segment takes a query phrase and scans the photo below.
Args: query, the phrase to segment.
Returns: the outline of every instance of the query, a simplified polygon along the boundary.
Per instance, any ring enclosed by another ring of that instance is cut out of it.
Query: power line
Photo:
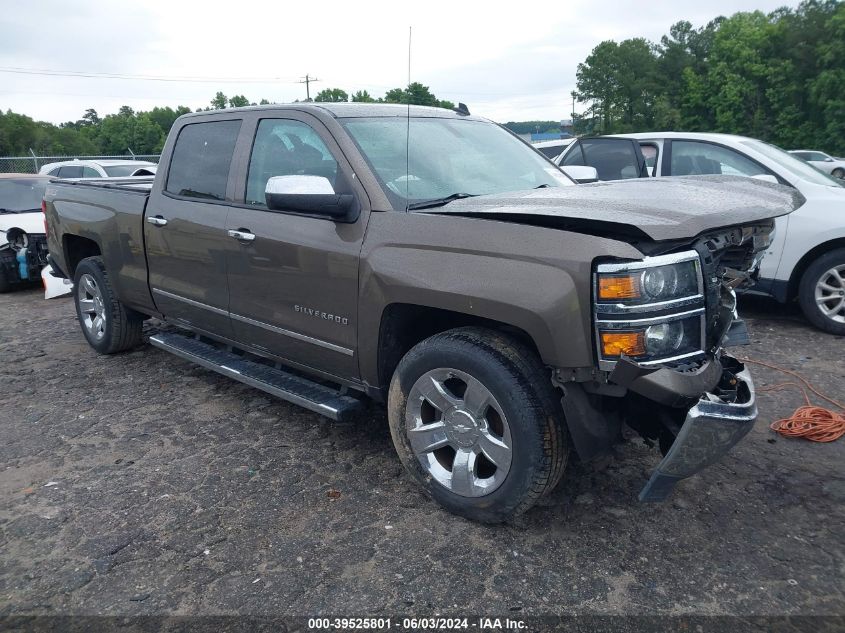
[[[298,82],[279,78],[252,78],[177,76],[135,75],[116,73],[100,73],[81,71],[65,71],[50,69],[42,69],[11,67],[0,67],[0,73],[47,76],[74,77],[102,79],[114,79],[148,81],[176,82],[211,83],[239,83],[243,84],[266,83],[296,83]]]

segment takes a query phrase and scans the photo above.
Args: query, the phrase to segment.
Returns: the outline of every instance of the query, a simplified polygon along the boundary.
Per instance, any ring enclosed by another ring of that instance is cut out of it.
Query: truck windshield
[[[19,179],[0,179],[0,213],[13,213],[40,210],[48,178],[23,178]]]
[[[573,185],[572,181],[534,150],[500,127],[485,121],[459,119],[413,117],[409,120],[399,117],[347,118],[342,121],[397,207],[404,210],[410,204],[441,200],[458,194],[462,197],[531,189],[541,187],[555,187]]]

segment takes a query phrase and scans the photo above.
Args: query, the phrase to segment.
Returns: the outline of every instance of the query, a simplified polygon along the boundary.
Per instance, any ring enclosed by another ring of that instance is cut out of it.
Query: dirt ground
[[[645,506],[635,499],[660,455],[635,438],[620,447],[616,458],[600,465],[570,464],[563,483],[547,503],[506,526],[481,526],[442,512],[405,475],[393,451],[382,409],[374,408],[367,423],[343,427],[147,346],[122,356],[98,357],[82,339],[70,299],[44,301],[38,289],[0,296],[0,614],[248,614],[419,615],[450,612],[523,615],[620,614],[845,615],[845,439],[827,445],[780,438],[767,425],[803,403],[796,389],[759,394],[760,419],[752,432],[722,463],[680,485],[669,503]],[[845,340],[811,329],[796,312],[762,300],[743,300],[742,311],[749,321],[753,342],[741,354],[796,370],[826,394],[845,399]],[[772,370],[753,368],[758,388],[788,380]]]

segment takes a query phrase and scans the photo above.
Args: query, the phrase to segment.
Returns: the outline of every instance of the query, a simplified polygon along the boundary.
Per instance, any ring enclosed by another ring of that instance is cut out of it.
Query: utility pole
[[[310,77],[311,75],[307,74],[299,83],[304,83],[306,86],[306,93],[307,97],[306,101],[311,102],[310,91],[310,83],[320,81],[319,79]]]

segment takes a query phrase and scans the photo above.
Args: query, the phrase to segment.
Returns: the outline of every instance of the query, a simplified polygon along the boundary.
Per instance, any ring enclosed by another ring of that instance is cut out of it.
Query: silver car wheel
[[[80,276],[77,292],[77,301],[79,306],[81,322],[88,332],[94,339],[99,340],[104,337],[107,318],[102,293],[94,277],[87,273]]]
[[[407,402],[405,419],[407,435],[413,452],[427,473],[440,484],[455,494],[466,497],[480,497],[491,493],[503,483],[509,472],[512,460],[512,439],[509,425],[501,407],[492,394],[481,382],[467,373],[455,369],[441,368],[429,371],[418,378],[411,388]]]
[[[839,323],[845,323],[845,264],[831,268],[820,276],[815,288],[815,300],[818,307],[825,317]]]

